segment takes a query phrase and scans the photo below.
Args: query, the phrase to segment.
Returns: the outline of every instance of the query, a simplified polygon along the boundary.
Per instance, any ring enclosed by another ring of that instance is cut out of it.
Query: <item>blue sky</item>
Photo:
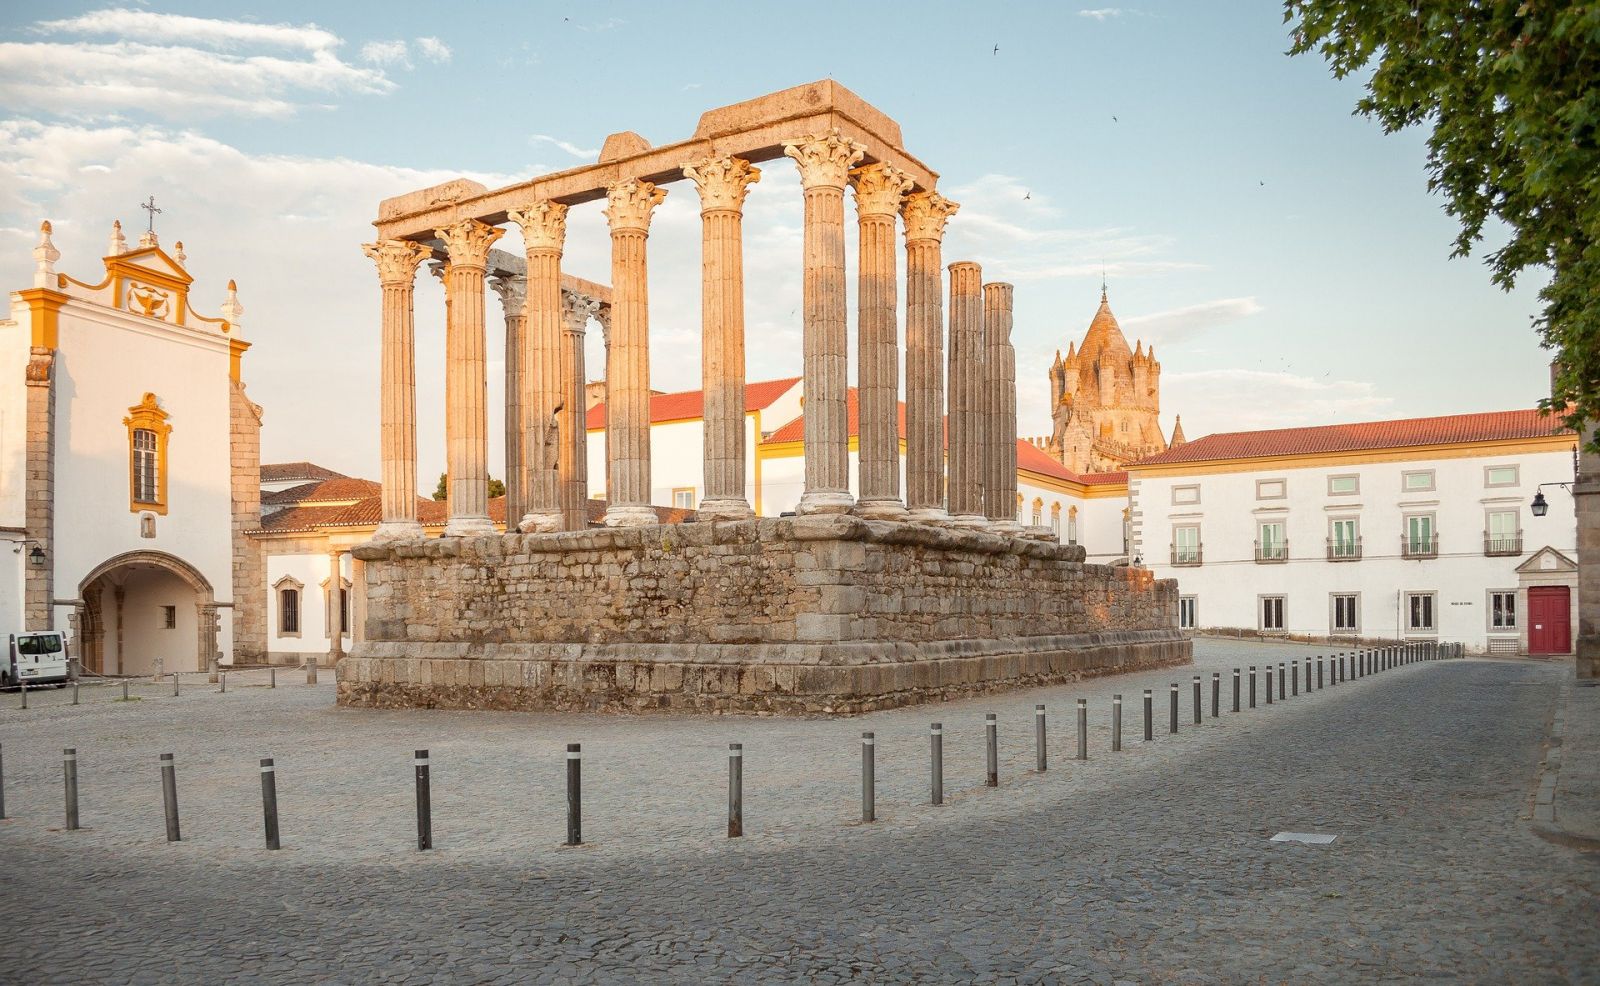
[[[376,475],[377,276],[360,251],[381,198],[464,174],[494,186],[591,160],[608,132],[632,129],[657,144],[687,137],[701,111],[825,77],[834,78],[900,122],[909,149],[941,174],[940,188],[964,205],[946,236],[946,260],[978,259],[988,278],[1016,283],[1020,432],[1048,432],[1046,367],[1055,349],[1081,337],[1097,303],[1102,264],[1127,336],[1154,342],[1163,365],[1163,426],[1181,413],[1189,437],[1216,431],[1529,406],[1545,393],[1547,359],[1530,329],[1538,283],[1498,292],[1478,259],[1449,260],[1455,225],[1425,188],[1423,133],[1389,136],[1351,113],[1360,85],[1333,80],[1318,59],[1289,59],[1279,5],[1241,2],[1091,4],[461,4],[13,3],[0,8],[0,281],[25,286],[38,220],[53,219],[66,273],[93,274],[112,218],[142,229],[137,203],[156,194],[164,245],[184,239],[201,308],[218,306],[226,279],[238,278],[252,350],[245,365],[251,396],[266,406],[265,458],[312,459],[361,475]],[[799,188],[790,163],[771,161],[749,199],[746,230],[751,379],[799,373]],[[652,231],[652,371],[660,389],[698,386],[698,220],[692,187],[674,185]],[[442,297],[426,274],[418,282],[419,408],[424,473],[442,462]],[[598,206],[582,207],[569,220],[568,270],[607,280],[605,227]]]

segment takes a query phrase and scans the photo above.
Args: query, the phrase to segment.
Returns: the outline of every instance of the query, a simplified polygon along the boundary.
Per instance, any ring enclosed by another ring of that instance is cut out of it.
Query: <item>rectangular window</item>
[[[1358,520],[1354,518],[1337,518],[1330,521],[1329,551],[1329,560],[1352,560],[1360,557],[1360,543],[1358,535]]]
[[[1271,479],[1267,480],[1257,480],[1256,485],[1256,496],[1257,500],[1268,499],[1281,499],[1286,497],[1286,481],[1282,479]]]
[[[1425,515],[1414,515],[1406,517],[1405,548],[1405,556],[1420,556],[1437,554],[1437,545],[1434,530],[1434,517],[1430,514]]]
[[[349,590],[342,587],[339,591],[340,619],[340,630],[341,634],[348,634],[350,630],[349,609]]]
[[[1333,633],[1355,633],[1359,631],[1358,605],[1359,594],[1346,593],[1332,595],[1332,617],[1331,624]]]
[[[1489,466],[1485,468],[1485,487],[1505,487],[1518,485],[1519,479],[1519,468],[1515,465],[1507,465],[1503,466]]]
[[[1284,615],[1285,605],[1285,596],[1262,596],[1260,600],[1260,630],[1270,632],[1282,632],[1285,627]]]
[[[176,629],[176,606],[162,606],[163,629]]]
[[[1032,526],[1042,526],[1043,522],[1043,505],[1041,500],[1036,499],[1033,504],[1032,513]]]
[[[1179,625],[1181,629],[1194,629],[1197,624],[1197,597],[1193,595],[1180,596],[1179,605]]]
[[[1068,528],[1067,543],[1074,545],[1078,544],[1077,517],[1075,512],[1069,514],[1068,521]]]
[[[1402,487],[1404,492],[1413,492],[1432,491],[1435,487],[1434,470],[1404,471]]]
[[[679,509],[692,510],[695,505],[695,488],[679,488],[672,491],[672,506]]]
[[[1517,628],[1516,613],[1516,591],[1512,590],[1490,591],[1490,630],[1513,630]]]
[[[1496,510],[1486,513],[1485,553],[1492,555],[1508,555],[1521,553],[1520,515],[1518,510]]]
[[[1201,563],[1200,530],[1197,525],[1175,526],[1173,532],[1173,565],[1191,565]]]
[[[134,499],[137,503],[154,504],[159,503],[159,488],[157,440],[156,432],[149,429],[135,429],[133,437],[133,477]]]
[[[1407,629],[1414,632],[1432,632],[1436,629],[1435,622],[1435,593],[1408,593],[1406,597],[1407,601]]]
[[[279,589],[278,594],[278,633],[300,633],[300,589]]]
[[[1187,485],[1172,487],[1172,505],[1191,505],[1200,503],[1200,487],[1196,485]]]
[[[1333,495],[1350,495],[1359,493],[1359,476],[1355,474],[1337,475],[1328,477],[1328,494]]]
[[[1287,546],[1285,534],[1285,525],[1281,522],[1266,522],[1259,525],[1259,537],[1257,549],[1257,561],[1281,561],[1287,558]]]
[[[1061,531],[1061,517],[1059,504],[1056,504],[1051,513],[1051,530],[1059,542]]]

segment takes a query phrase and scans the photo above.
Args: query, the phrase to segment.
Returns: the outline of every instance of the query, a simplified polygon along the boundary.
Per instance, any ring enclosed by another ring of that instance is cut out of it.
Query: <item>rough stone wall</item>
[[[260,528],[260,442],[261,408],[248,400],[241,382],[230,380],[230,474],[232,507],[231,532],[232,539],[233,659],[235,664],[255,664],[264,662],[267,648],[266,619],[265,559],[260,543],[246,532]]]
[[[1574,486],[1575,509],[1577,514],[1578,582],[1578,633],[1576,643],[1576,674],[1579,679],[1600,678],[1600,454],[1588,450],[1589,444],[1596,440],[1596,429],[1591,424],[1585,435],[1579,470],[1581,479]]]

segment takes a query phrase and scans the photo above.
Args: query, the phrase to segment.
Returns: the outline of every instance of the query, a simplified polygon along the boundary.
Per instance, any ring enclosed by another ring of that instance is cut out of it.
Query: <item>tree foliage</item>
[[[1528,268],[1544,268],[1552,274],[1533,326],[1560,360],[1550,399],[1540,402],[1575,428],[1600,418],[1600,127],[1600,3],[1577,0],[1285,0],[1285,20],[1293,29],[1291,54],[1320,52],[1338,78],[1368,70],[1372,73],[1356,112],[1376,119],[1390,133],[1415,125],[1431,125],[1427,165],[1430,189],[1444,194],[1447,212],[1462,224],[1452,255],[1469,256],[1491,217],[1508,226],[1509,241],[1486,256],[1493,282],[1508,291]]]
[[[447,473],[441,473],[435,490],[432,495],[432,500],[444,502],[448,497],[448,486]],[[487,483],[487,495],[491,498],[505,496],[505,486],[503,480],[489,477]]]

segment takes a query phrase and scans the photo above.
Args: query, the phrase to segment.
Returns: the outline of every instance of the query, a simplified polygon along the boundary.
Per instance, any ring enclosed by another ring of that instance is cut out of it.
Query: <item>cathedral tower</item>
[[[1158,423],[1161,364],[1156,360],[1153,346],[1147,351],[1139,341],[1131,351],[1110,307],[1103,287],[1100,305],[1080,346],[1070,346],[1065,357],[1058,352],[1050,369],[1053,429],[1046,451],[1077,473],[1116,471],[1128,462],[1166,450],[1167,444]]]

